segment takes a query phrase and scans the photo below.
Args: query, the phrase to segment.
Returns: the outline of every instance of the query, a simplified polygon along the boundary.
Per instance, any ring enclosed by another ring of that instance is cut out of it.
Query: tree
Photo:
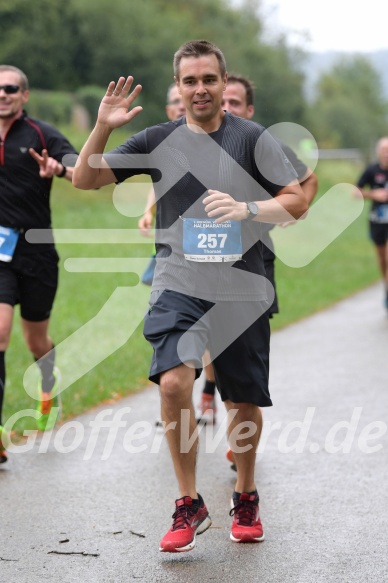
[[[79,72],[85,65],[87,57],[82,39],[78,32],[78,23],[71,6],[68,2],[52,2],[52,0],[40,0],[36,2],[28,2],[24,0],[2,0],[0,7],[0,62],[20,67],[28,75],[31,86],[43,89],[58,89],[69,90],[79,83]]]
[[[255,107],[257,114],[257,119],[267,127],[280,122],[291,122],[303,125],[306,123],[306,104],[303,92],[304,77],[298,66],[302,56],[297,50],[290,49],[282,39],[274,46],[262,46],[258,55],[255,70],[252,77],[255,83]]]
[[[359,148],[367,153],[374,142],[388,130],[388,109],[383,93],[382,84],[378,74],[366,57],[356,55],[341,58],[330,71],[322,75],[317,86],[317,97],[312,105],[310,117],[314,135],[321,146],[339,148]]]
[[[281,121],[302,122],[305,105],[303,94],[303,78],[296,65],[295,52],[290,50],[283,40],[270,45],[263,41],[263,23],[258,12],[259,1],[246,0],[237,7],[227,0],[199,0],[185,4],[178,0],[144,0],[137,2],[102,0],[70,0],[63,2],[40,0],[30,3],[25,0],[2,0],[0,8],[0,60],[20,67],[27,73],[32,87],[44,89],[76,91],[83,86],[105,86],[120,75],[131,74],[143,87],[139,102],[143,107],[143,113],[136,118],[131,126],[131,131],[165,120],[164,108],[167,89],[173,79],[172,64],[173,54],[182,43],[192,38],[205,38],[220,46],[225,54],[229,70],[249,76],[256,86],[256,99],[257,119],[266,125]]]

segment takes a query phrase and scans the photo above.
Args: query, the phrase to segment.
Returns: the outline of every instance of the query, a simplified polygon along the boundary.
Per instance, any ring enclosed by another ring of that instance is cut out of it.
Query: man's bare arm
[[[270,223],[281,223],[302,217],[308,211],[308,205],[307,198],[299,184],[300,183],[287,185],[278,192],[276,197],[261,201],[255,201],[259,208],[259,214],[252,220],[256,221]],[[204,200],[205,210],[210,218],[214,218],[219,223],[229,220],[241,221],[247,218],[248,214],[247,203],[236,201],[231,195],[214,190],[209,190],[209,195]]]

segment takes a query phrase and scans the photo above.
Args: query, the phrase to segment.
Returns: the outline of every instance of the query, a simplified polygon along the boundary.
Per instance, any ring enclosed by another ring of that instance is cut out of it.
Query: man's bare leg
[[[161,374],[160,381],[161,407],[161,416],[165,426],[176,423],[175,427],[167,430],[166,435],[179,487],[181,497],[186,496],[197,499],[197,494],[195,477],[198,442],[198,436],[194,437],[192,446],[188,449],[186,440],[182,439],[185,435],[189,438],[198,431],[192,400],[192,394],[195,377],[195,369],[185,365],[181,365]]]
[[[248,403],[234,403],[230,401],[225,401],[225,405],[228,413],[234,410],[238,410],[236,415],[229,415],[228,432],[229,444],[233,452],[237,473],[237,480],[235,488],[236,492],[251,492],[255,490],[255,481],[254,476],[255,470],[256,452],[260,438],[263,424],[261,411],[258,406]],[[244,452],[238,451],[239,448],[244,448]]]

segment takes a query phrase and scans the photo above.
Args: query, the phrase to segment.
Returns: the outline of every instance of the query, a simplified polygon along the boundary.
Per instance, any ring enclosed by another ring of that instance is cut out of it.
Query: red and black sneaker
[[[257,492],[251,493],[244,492],[239,495],[234,493],[232,500],[232,508],[229,515],[234,517],[231,529],[230,539],[234,542],[250,543],[253,542],[260,542],[264,540],[264,534],[262,524],[259,515],[259,497]]]
[[[159,550],[162,552],[186,552],[192,550],[195,546],[195,536],[204,532],[211,526],[212,522],[207,509],[201,496],[198,494],[199,503],[193,503],[193,499],[189,496],[185,496],[175,501],[176,509],[172,516],[173,520],[172,526],[161,541]]]

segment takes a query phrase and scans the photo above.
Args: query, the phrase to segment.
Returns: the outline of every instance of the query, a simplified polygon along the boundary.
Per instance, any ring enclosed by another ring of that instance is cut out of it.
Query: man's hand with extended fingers
[[[140,93],[142,89],[142,85],[136,85],[134,89],[130,92],[133,82],[133,77],[130,76],[126,78],[120,77],[116,83],[112,81],[109,84],[106,93],[101,102],[98,113],[98,123],[107,125],[111,130],[122,126],[129,122],[142,111],[142,106],[136,106],[130,109],[133,103]]]

